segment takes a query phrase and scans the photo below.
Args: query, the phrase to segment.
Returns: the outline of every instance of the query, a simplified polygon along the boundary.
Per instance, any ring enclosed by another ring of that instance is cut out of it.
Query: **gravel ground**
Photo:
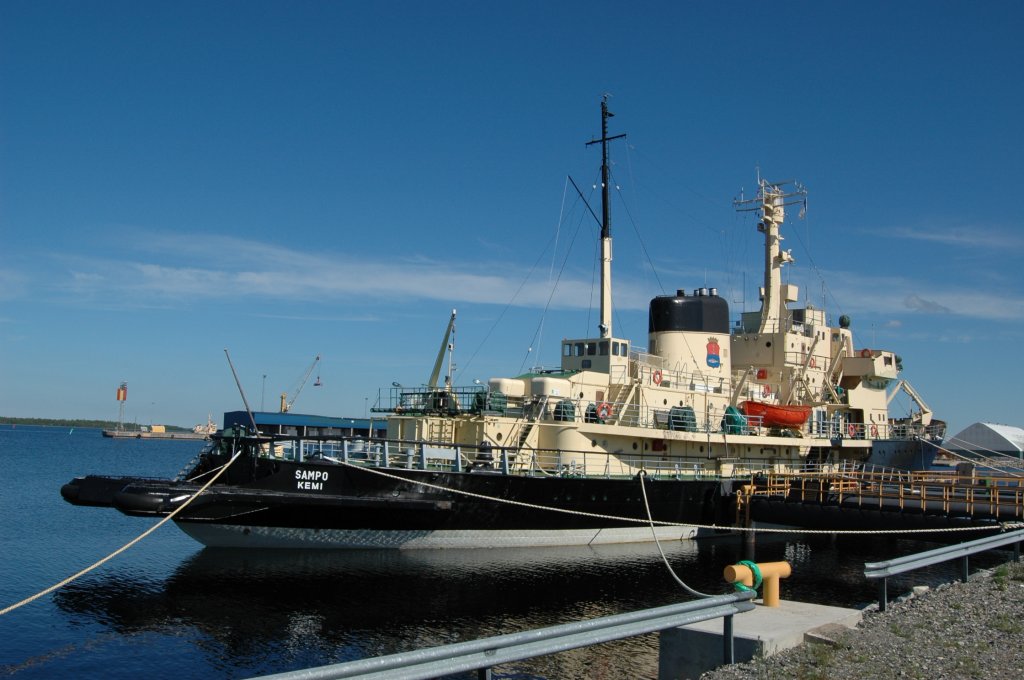
[[[1009,563],[992,570],[973,573],[969,582],[947,584],[914,597],[890,604],[886,612],[868,611],[858,628],[830,636],[835,644],[804,644],[771,657],[721,668],[701,676],[701,680],[787,680],[904,678],[936,680],[975,678],[990,680],[1005,678],[1024,678],[1024,563]]]

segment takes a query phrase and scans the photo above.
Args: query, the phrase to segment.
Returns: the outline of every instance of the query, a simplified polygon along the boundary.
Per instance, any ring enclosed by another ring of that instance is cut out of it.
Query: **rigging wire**
[[[550,308],[559,283],[565,271],[572,248],[579,233],[582,227],[583,219],[582,215],[571,238],[561,265],[542,312],[540,321],[532,339],[531,344],[523,358],[519,370],[521,374],[528,360],[533,347],[533,340],[536,340],[543,324],[543,320],[546,316]]]
[[[515,292],[506,304],[464,366],[458,369],[458,372],[464,373],[483,348],[489,338],[494,332],[500,324],[504,317],[536,271],[548,248],[557,239],[557,235],[550,238],[544,248],[542,248],[537,258],[527,273],[523,278]],[[526,354],[529,355],[529,349]]]
[[[558,220],[556,224],[553,246],[551,250],[551,262],[549,267],[548,280],[549,288],[552,284],[552,280],[554,273],[560,230],[563,222],[567,195],[569,186],[570,178],[567,176],[563,186],[563,193]],[[531,347],[535,346],[540,347],[543,343],[543,332],[546,316],[542,315],[536,341],[531,343]]]
[[[665,295],[666,290],[658,274],[658,272],[648,251],[644,240],[641,234],[636,220],[631,212],[623,194],[617,183],[615,185],[616,191],[620,197],[620,203],[625,211],[633,228],[642,251],[653,274],[659,290]],[[633,171],[632,156],[629,152],[632,148],[632,145],[627,145],[627,167],[628,167],[631,186],[638,187]]]

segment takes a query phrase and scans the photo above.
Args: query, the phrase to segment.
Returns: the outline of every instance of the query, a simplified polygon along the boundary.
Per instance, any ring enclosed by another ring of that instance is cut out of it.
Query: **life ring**
[[[661,370],[653,370],[652,378],[652,382],[656,385],[660,385],[662,383],[663,375]]]
[[[870,358],[871,356],[871,350],[869,349],[863,349],[859,355],[863,358]]]
[[[597,415],[599,419],[603,421],[608,419],[612,416],[613,412],[613,408],[611,404],[607,402],[603,402],[597,406]]]
[[[771,389],[770,385],[766,384],[765,384],[762,389],[762,396],[764,397],[768,397],[771,393]]]
[[[848,433],[850,438],[855,438],[857,433],[857,429],[855,425],[851,422],[848,426]]]
[[[812,356],[809,361],[809,367],[812,368],[816,368],[816,361],[815,357]]]
[[[870,429],[870,433],[872,438],[877,438],[878,436],[878,430],[877,425],[871,425]]]

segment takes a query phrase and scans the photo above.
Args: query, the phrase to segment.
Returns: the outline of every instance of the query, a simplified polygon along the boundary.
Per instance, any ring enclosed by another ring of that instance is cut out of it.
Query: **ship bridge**
[[[608,338],[564,339],[562,343],[561,370],[567,372],[594,371],[608,374],[627,375],[628,370],[630,343],[627,339]]]

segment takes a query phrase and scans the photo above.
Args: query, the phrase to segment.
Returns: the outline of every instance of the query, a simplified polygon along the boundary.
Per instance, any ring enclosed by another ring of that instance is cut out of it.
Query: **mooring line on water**
[[[56,584],[49,587],[21,601],[0,610],[0,617],[36,600],[69,584],[88,573],[94,570],[138,543],[174,517],[183,510],[196,498],[208,489],[231,465],[242,454],[242,449],[239,449],[206,484],[174,510],[154,525],[126,544],[98,561]]]
[[[998,528],[1002,530],[1018,526],[1020,521],[1002,522],[987,526],[909,529],[859,530],[848,530],[747,527],[652,520],[654,524],[665,526],[688,527],[718,531],[723,531],[825,535],[842,535],[917,534],[989,531]],[[593,518],[647,524],[648,520],[641,518],[616,516],[534,504],[490,496],[416,480],[385,472],[380,469],[338,460],[341,465],[412,484],[474,498],[534,509]]]
[[[680,578],[672,567],[665,554],[657,534],[652,516],[646,491],[646,487],[644,479],[647,475],[646,470],[642,470],[637,476],[640,483],[645,508],[654,540],[663,561],[669,573],[682,588],[689,593],[697,597],[705,598],[714,597],[714,595],[704,593],[696,590],[688,585]]]

